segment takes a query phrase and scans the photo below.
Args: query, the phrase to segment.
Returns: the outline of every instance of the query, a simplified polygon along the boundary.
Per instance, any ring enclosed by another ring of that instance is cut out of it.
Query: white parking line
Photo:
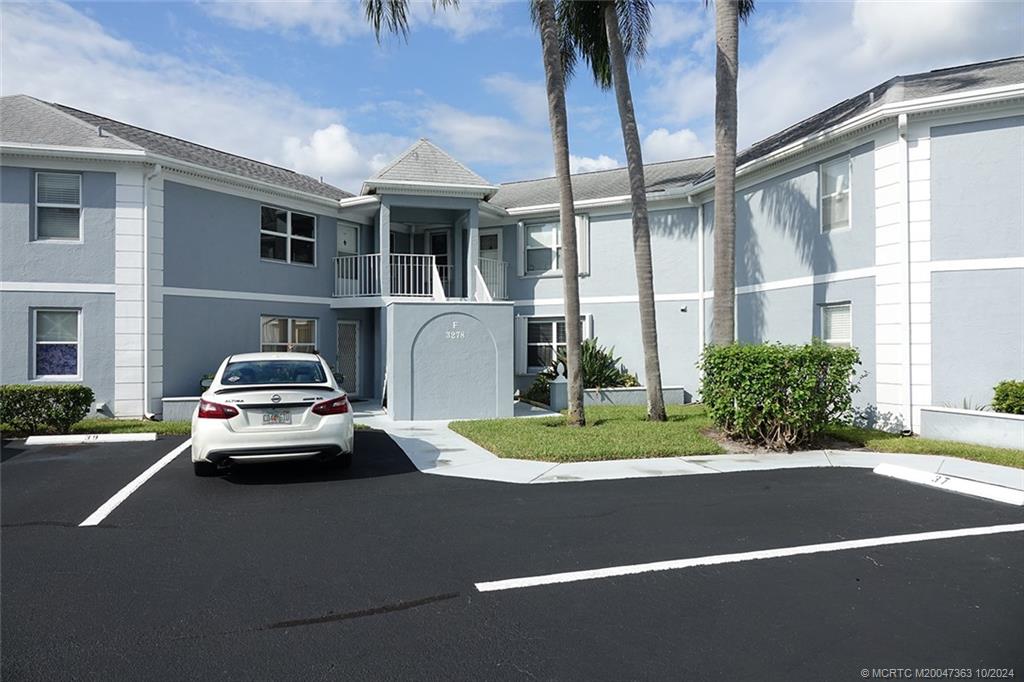
[[[104,520],[109,514],[147,481],[182,452],[189,448],[192,439],[188,439],[161,458],[120,490],[78,525],[82,527],[96,526]]]
[[[794,556],[954,538],[1020,532],[1024,532],[1024,523],[926,532],[806,545],[656,562],[559,573],[537,576],[476,583],[475,588],[481,592],[497,591],[590,580],[644,573]]]

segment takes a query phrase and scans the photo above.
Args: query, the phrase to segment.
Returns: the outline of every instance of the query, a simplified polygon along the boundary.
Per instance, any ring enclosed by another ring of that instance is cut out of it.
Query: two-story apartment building
[[[93,387],[101,410],[121,417],[161,412],[163,398],[197,395],[200,378],[229,354],[257,350],[316,349],[338,368],[350,393],[385,403],[395,418],[510,415],[514,390],[525,389],[564,341],[557,196],[554,178],[493,185],[425,139],[362,184],[358,196],[293,172],[25,95],[0,100],[0,382],[81,381]],[[894,78],[751,146],[740,154],[737,181],[737,335],[741,341],[804,342],[814,337],[859,348],[862,358],[860,407],[887,427],[915,427],[920,406],[989,400],[996,381],[1024,376],[1024,58],[1014,58]],[[712,305],[713,162],[707,157],[647,165],[661,361],[665,383],[698,390],[697,359],[710,331]],[[642,370],[626,171],[621,169],[574,175],[584,332],[615,348],[631,370]]]

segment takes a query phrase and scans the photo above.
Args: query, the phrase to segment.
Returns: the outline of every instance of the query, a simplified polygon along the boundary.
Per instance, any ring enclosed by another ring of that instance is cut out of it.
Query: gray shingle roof
[[[376,174],[366,183],[395,181],[400,182],[420,182],[487,187],[492,187],[492,184],[471,170],[432,142],[424,138],[419,140]],[[364,193],[369,189],[364,185]]]
[[[742,151],[737,158],[737,165],[748,163],[805,137],[819,133],[861,114],[884,105],[946,94],[953,92],[982,89],[1024,83],[1024,55],[1009,58],[935,70],[904,76],[898,76],[829,108],[754,144]],[[714,176],[713,167],[699,181],[708,180]]]
[[[0,113],[0,141],[85,147],[143,150],[172,159],[314,195],[336,200],[353,196],[348,192],[308,176],[283,168],[207,147],[56,103],[48,103],[23,95],[3,97],[3,109]],[[97,130],[101,125],[106,135],[100,138]]]
[[[63,146],[98,149],[132,150],[139,151],[141,147],[111,135],[100,136],[96,127],[63,112],[44,102],[26,95],[0,96],[0,142]]]
[[[708,156],[644,165],[644,172],[648,193],[685,186],[713,166],[713,157]],[[490,203],[505,208],[552,204],[559,202],[557,180],[553,177],[506,183],[501,185],[497,193],[490,199]],[[578,201],[628,195],[630,191],[627,171],[624,167],[608,170],[576,174],[572,176],[574,200]]]

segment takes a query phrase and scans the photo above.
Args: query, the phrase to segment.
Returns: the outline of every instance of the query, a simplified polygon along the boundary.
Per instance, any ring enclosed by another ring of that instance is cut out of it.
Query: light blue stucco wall
[[[291,208],[282,202],[256,200],[167,180],[164,192],[164,286],[330,297],[334,290],[334,259],[337,247],[336,215],[316,214],[316,267],[262,260],[260,256],[260,205]]]
[[[334,367],[336,356],[336,314],[328,305],[321,305],[221,299],[169,295],[164,297],[164,397],[196,395],[202,374],[214,372],[225,357],[235,353],[258,352],[260,348],[261,316],[301,317],[318,319],[317,350]]]
[[[991,401],[995,384],[1006,379],[1024,380],[1024,270],[1018,269],[964,272],[933,272],[932,277],[931,359],[932,371],[932,404],[960,407],[965,399],[972,405],[985,405]]]
[[[511,417],[513,406],[513,326],[512,305],[505,303],[423,303],[389,303],[386,311],[390,333],[387,343],[388,388],[389,412],[395,420]]]
[[[90,387],[94,391],[96,402],[106,402],[112,410],[114,398],[114,296],[110,294],[55,293],[41,292],[2,292],[0,298],[0,384],[30,382],[34,349],[32,345],[32,309],[42,307],[79,308],[82,315],[82,331],[80,359],[83,379],[79,382]]]
[[[875,213],[873,144],[866,144],[849,151],[852,162],[851,187],[851,228],[825,233],[821,232],[818,162],[769,179],[737,192],[736,215],[736,286],[741,286],[866,267],[874,264]],[[710,289],[713,281],[713,236],[714,214],[713,202],[705,203],[705,284]]]
[[[1024,256],[1024,115],[931,128],[931,254],[933,260]]]
[[[82,243],[33,241],[35,214],[35,172],[49,170],[44,167],[32,168],[1,166],[0,171],[0,251],[2,255],[2,278],[6,281],[44,282],[114,283],[114,259],[115,173],[87,171],[79,173],[82,177]]]
[[[859,351],[861,363],[857,374],[867,373],[860,381],[860,391],[855,397],[855,404],[862,408],[875,403],[875,284],[873,276],[859,279],[827,283],[738,295],[737,300],[737,339],[744,343],[777,342],[787,344],[803,344],[821,336],[821,305],[847,302],[851,303],[853,346]],[[710,321],[712,313],[709,305],[708,316]]]
[[[595,296],[635,295],[637,290],[630,214],[592,216],[590,220],[589,249],[589,273],[580,278],[580,297]],[[652,211],[650,215],[651,243],[655,286],[657,293],[679,293],[696,291],[697,285],[697,208],[681,208],[668,211]],[[503,226],[503,255],[509,266],[509,296],[513,300],[553,298],[562,299],[563,283],[560,273],[550,276],[519,276],[521,255],[518,251],[517,227],[513,225]],[[550,218],[557,223],[557,215]]]

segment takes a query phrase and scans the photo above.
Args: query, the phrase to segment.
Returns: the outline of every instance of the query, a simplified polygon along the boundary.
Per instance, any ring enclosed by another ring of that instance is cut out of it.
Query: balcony
[[[446,300],[459,297],[453,296],[454,268],[450,265],[438,265],[434,255],[424,254],[391,254],[388,261],[389,280],[390,286],[387,293],[382,292],[381,284],[383,273],[381,253],[335,257],[334,261],[335,269],[335,298],[409,297],[433,300]],[[475,274],[477,278],[477,291],[476,300],[483,301],[507,299],[507,278],[508,264],[503,261],[481,258]]]

